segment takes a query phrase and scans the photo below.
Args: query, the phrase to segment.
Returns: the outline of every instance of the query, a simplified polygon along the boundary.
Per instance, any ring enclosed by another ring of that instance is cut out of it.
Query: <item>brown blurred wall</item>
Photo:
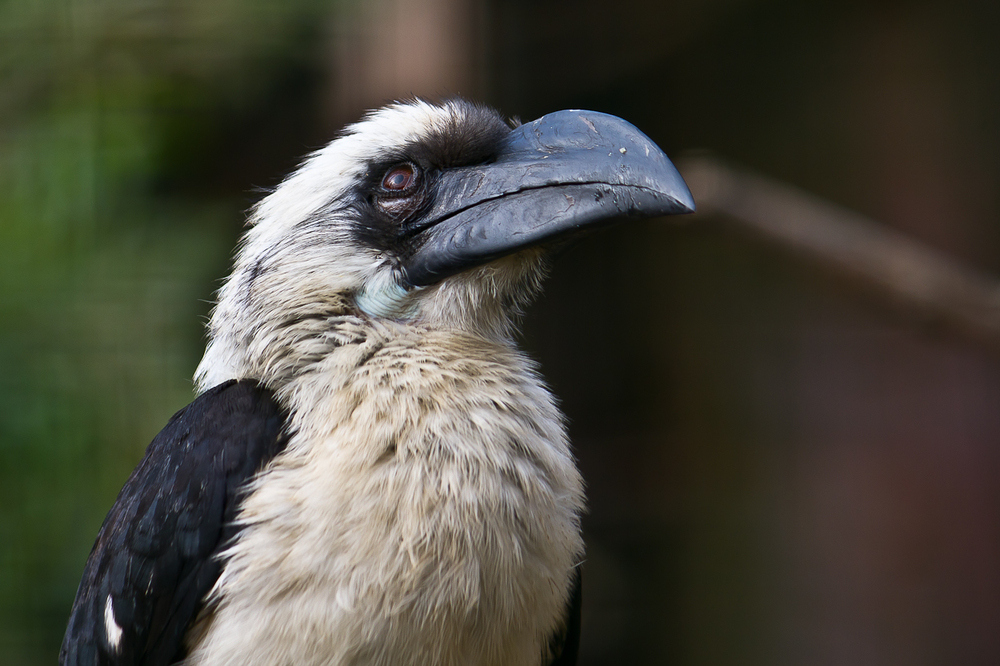
[[[528,316],[526,341],[562,400],[589,488],[583,663],[991,664],[1000,661],[1000,367],[988,351],[913,321],[802,258],[763,247],[717,220],[697,216],[678,225],[661,221],[600,234],[557,258],[547,293]],[[360,13],[332,59],[331,112],[338,120],[356,109],[398,96],[465,93],[528,119],[557,108],[586,107],[623,115],[676,155],[702,147],[872,216],[975,266],[997,270],[997,69],[1000,52],[985,26],[996,25],[997,12],[984,3],[618,2],[379,3]],[[419,23],[422,19],[448,14],[450,22]],[[424,40],[406,29],[420,24]]]

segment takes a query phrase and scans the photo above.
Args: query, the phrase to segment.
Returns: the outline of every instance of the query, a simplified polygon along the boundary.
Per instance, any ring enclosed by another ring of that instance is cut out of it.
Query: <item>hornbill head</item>
[[[254,208],[233,272],[222,290],[210,324],[210,341],[197,377],[202,390],[228,378],[254,377],[266,380],[277,356],[288,355],[281,347],[304,342],[311,332],[328,332],[330,321],[366,319],[462,330],[496,339],[509,337],[515,317],[537,290],[544,271],[544,249],[613,220],[693,212],[695,202],[667,155],[635,127],[616,117],[590,111],[560,111],[526,124],[510,123],[492,109],[455,99],[437,105],[420,100],[394,104],[373,112],[305,160],[302,166]]]

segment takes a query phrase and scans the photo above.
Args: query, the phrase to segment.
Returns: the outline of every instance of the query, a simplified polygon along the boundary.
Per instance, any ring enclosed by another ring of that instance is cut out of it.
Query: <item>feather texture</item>
[[[278,392],[291,413],[289,446],[256,482],[240,513],[241,537],[226,553],[226,570],[212,594],[214,608],[189,659],[190,666],[244,664],[421,664],[458,665],[543,664],[552,658],[550,640],[565,631],[573,578],[583,549],[578,530],[583,488],[571,456],[560,415],[530,363],[512,347],[471,335],[392,324],[373,325],[358,317],[338,338],[352,340],[329,350]]]
[[[88,560],[73,608],[59,660],[64,666],[125,665],[167,666],[184,656],[184,635],[202,607],[203,599],[219,577],[221,562],[213,556],[235,535],[234,518],[244,484],[286,444],[281,432],[286,418],[269,391],[250,381],[228,382],[209,391],[175,415],[150,444],[145,455],[124,486],[103,525]]]

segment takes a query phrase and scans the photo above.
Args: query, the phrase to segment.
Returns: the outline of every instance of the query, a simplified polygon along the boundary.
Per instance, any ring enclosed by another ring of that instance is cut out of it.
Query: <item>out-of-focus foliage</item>
[[[7,665],[53,663],[83,562],[106,510],[148,441],[171,414],[191,398],[190,376],[198,357],[201,336],[200,317],[207,313],[211,281],[222,274],[248,199],[229,195],[214,137],[225,136],[219,127],[274,105],[275,82],[305,58],[330,7],[310,0],[280,2],[35,0],[0,4],[0,471],[0,661]]]

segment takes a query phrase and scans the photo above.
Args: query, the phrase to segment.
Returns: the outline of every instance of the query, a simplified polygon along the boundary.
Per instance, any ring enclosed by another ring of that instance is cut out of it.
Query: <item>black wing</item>
[[[581,632],[582,587],[581,568],[577,566],[573,580],[571,593],[568,603],[566,614],[566,623],[562,631],[555,635],[550,642],[550,653],[554,656],[547,666],[576,666]]]
[[[251,381],[230,381],[212,389],[178,412],[148,446],[144,457],[129,478],[103,524],[90,555],[75,600],[60,655],[62,666],[128,665],[165,666],[184,658],[184,635],[200,609],[206,594],[220,576],[221,564],[215,555],[238,531],[233,522],[244,484],[286,445],[283,429],[285,416],[270,392]]]

